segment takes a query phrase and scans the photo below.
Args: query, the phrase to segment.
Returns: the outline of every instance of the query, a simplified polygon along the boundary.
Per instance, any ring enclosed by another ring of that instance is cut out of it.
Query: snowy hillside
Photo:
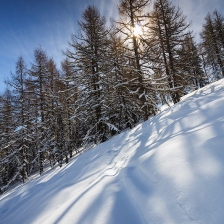
[[[50,172],[0,197],[0,219],[2,224],[24,223],[63,223],[67,224],[71,223],[126,224],[134,223],[138,224],[143,223],[195,223],[218,224],[224,223],[224,79],[187,96],[183,101],[165,110],[150,120],[137,126],[131,130],[124,132],[108,141],[88,151],[61,168],[57,168]]]

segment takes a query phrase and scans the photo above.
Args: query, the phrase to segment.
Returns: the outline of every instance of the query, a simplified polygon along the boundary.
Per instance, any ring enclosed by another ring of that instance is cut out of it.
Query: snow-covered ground
[[[120,224],[161,223],[189,223],[224,224],[224,79],[186,96],[183,101],[163,111],[152,119],[116,136],[110,140],[91,149],[61,168],[57,168],[30,182],[2,196],[0,200],[0,224],[60,223],[64,224],[75,223],[101,224],[106,223]]]

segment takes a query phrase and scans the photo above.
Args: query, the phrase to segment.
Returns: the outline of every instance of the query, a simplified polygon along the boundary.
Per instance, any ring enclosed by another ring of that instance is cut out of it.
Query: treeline
[[[3,192],[12,183],[17,180],[25,182],[29,175],[38,171],[42,173],[45,165],[54,166],[57,162],[61,167],[63,162],[68,162],[74,151],[84,144],[104,142],[112,136],[127,128],[131,128],[140,121],[146,120],[157,113],[161,105],[179,102],[182,96],[188,93],[224,76],[224,17],[216,11],[212,14],[207,15],[201,33],[201,42],[197,45],[189,28],[189,24],[180,9],[176,7],[168,0],[155,0],[151,11],[149,11],[149,0],[121,0],[118,8],[120,17],[119,21],[112,21],[110,26],[106,27],[106,20],[94,6],[90,6],[83,12],[82,20],[78,22],[79,32],[71,37],[68,48],[64,52],[65,58],[61,63],[61,69],[57,69],[55,62],[41,47],[34,51],[34,60],[28,68],[22,57],[18,59],[15,70],[10,79],[6,81],[9,87],[0,97],[0,180]]]

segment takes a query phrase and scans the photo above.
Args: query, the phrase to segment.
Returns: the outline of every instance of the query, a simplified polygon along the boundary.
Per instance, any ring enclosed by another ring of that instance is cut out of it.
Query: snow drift
[[[1,196],[0,205],[0,219],[2,224],[24,223],[97,223],[101,224],[106,223],[126,224],[135,223],[217,223],[224,223],[224,79],[188,95],[179,103],[165,110],[150,120],[116,136],[108,141],[93,148],[76,158],[68,164],[61,168],[57,168],[30,182]]]

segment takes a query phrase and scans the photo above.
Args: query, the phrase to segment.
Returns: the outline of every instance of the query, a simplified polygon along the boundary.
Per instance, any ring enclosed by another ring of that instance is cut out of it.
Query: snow
[[[218,224],[224,223],[224,111],[224,79],[203,88],[188,95],[179,103],[163,110],[160,114],[130,130],[122,133],[82,154],[69,163],[61,168],[58,167],[27,183],[1,196],[0,203],[0,216],[1,224],[25,223],[97,223],[101,224],[106,223],[126,224],[135,223],[195,223]]]

